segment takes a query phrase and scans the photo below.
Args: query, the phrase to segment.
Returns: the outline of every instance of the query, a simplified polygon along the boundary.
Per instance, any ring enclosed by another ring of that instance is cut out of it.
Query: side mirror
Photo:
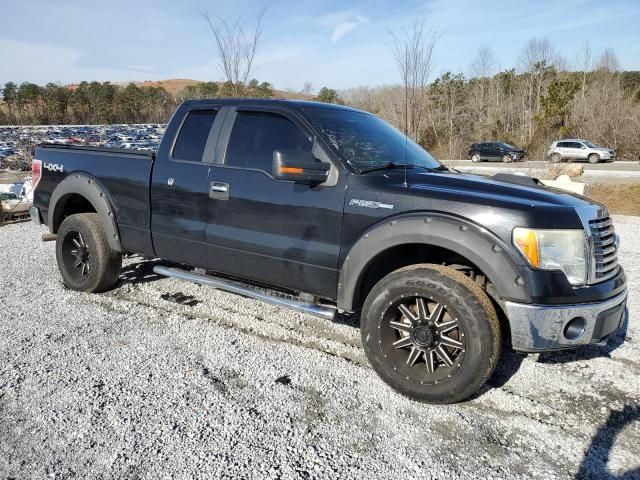
[[[311,152],[292,150],[282,150],[278,149],[273,151],[273,175],[276,179],[293,181],[299,183],[310,185],[316,185],[322,183],[327,180],[331,166],[329,163],[318,161]]]

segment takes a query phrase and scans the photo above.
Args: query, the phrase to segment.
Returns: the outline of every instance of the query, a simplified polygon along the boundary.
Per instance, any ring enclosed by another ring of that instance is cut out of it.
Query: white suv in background
[[[548,150],[547,155],[551,162],[557,163],[563,160],[588,161],[590,163],[595,164],[601,161],[613,161],[615,157],[615,150],[600,147],[588,141],[579,139],[566,139],[553,142]]]

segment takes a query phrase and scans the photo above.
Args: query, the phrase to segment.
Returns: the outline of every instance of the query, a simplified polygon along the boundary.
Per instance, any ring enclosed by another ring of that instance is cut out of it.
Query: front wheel
[[[361,335],[365,352],[373,368],[386,383],[399,392],[415,399],[436,404],[454,403],[470,397],[482,386],[494,370],[501,352],[501,332],[496,312],[486,293],[465,275],[451,268],[438,265],[425,264],[404,268],[391,273],[376,284],[366,299],[361,316]]]
[[[551,155],[550,160],[553,163],[558,163],[561,161],[561,157],[560,154],[556,153],[555,153]]]
[[[481,160],[480,156],[478,154],[474,154],[471,158],[471,159],[473,163],[479,163]]]
[[[590,164],[595,164],[599,163],[600,159],[599,155],[595,153],[593,153],[588,156],[588,160]]]
[[[512,157],[510,155],[506,154],[504,156],[503,154],[502,161],[505,163],[510,163],[512,161]]]
[[[122,264],[122,257],[120,253],[111,249],[107,240],[107,236],[99,216],[95,213],[85,213],[68,216],[62,223],[57,233],[56,248],[56,257],[58,265],[64,284],[73,290],[87,292],[101,292],[109,289],[117,282]]]

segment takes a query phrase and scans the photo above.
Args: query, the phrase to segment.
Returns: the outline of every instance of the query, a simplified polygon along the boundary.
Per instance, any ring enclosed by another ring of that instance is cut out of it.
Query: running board
[[[212,276],[190,272],[182,269],[157,266],[152,270],[157,274],[191,282],[198,284],[211,286],[218,289],[228,292],[241,295],[275,305],[288,308],[296,311],[309,314],[333,321],[336,312],[335,308],[324,306],[295,299],[289,299],[269,294],[256,287],[239,282]]]

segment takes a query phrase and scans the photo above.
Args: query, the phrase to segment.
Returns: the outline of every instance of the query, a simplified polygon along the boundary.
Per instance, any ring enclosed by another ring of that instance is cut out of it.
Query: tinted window
[[[574,142],[573,144],[573,148],[577,148],[581,149],[585,147],[584,146],[583,144],[578,142]]]
[[[173,155],[174,159],[200,162],[202,159],[206,143],[216,114],[216,110],[194,110],[189,113],[181,128],[174,147]]]
[[[558,142],[557,144],[557,148],[570,148],[570,146],[568,142]]]
[[[311,152],[312,142],[306,134],[292,122],[283,116],[276,114],[264,112],[239,111],[237,115],[230,138],[227,150],[225,164],[245,168],[253,168],[271,172],[273,160],[273,151],[277,149],[298,150]]]
[[[333,146],[344,159],[358,172],[387,165],[391,163],[415,165],[430,168],[436,168],[440,165],[429,153],[398,130],[379,118],[370,114],[354,111],[324,108],[304,110],[317,128]]]

